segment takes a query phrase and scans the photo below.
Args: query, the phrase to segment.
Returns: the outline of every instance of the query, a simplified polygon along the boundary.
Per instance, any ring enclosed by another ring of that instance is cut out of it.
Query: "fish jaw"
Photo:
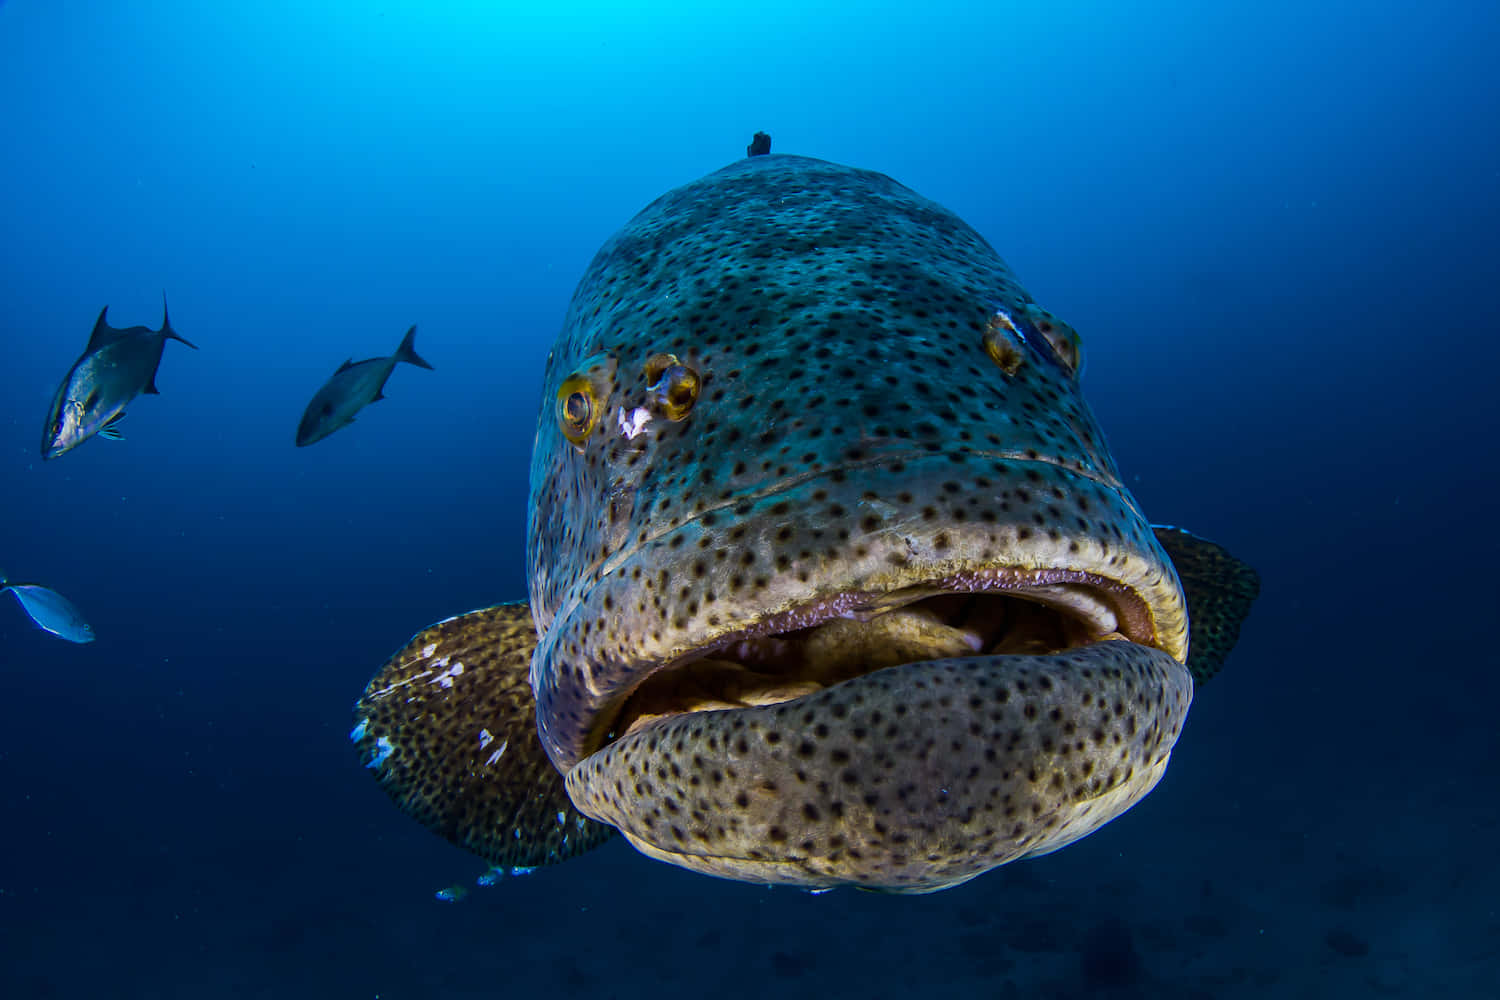
[[[1180,661],[1186,654],[1187,620],[1183,593],[1172,566],[1129,494],[1112,482],[1063,464],[977,452],[907,454],[806,477],[711,510],[622,550],[577,586],[539,642],[532,664],[542,743],[564,773],[616,735],[628,700],[657,674],[724,653],[728,646],[827,627],[834,620],[871,621],[894,610],[966,594],[1022,604],[993,610],[1005,620],[979,620],[972,653],[990,652],[996,645],[1064,648],[1114,634],[1161,649]],[[813,667],[751,664],[757,670],[796,677]],[[868,673],[874,663],[849,668]]]
[[[667,530],[612,562],[544,634],[533,661],[540,735],[580,812],[621,829],[644,853],[696,871],[754,881],[919,892],[946,888],[1002,863],[1055,850],[1115,817],[1155,787],[1182,724],[1193,690],[1186,668],[1186,614],[1177,577],[1127,494],[1110,482],[1050,462],[970,454],[969,492],[952,493],[954,455],[921,454],[805,479]],[[1051,529],[1036,527],[1036,512],[1046,512]]]
[[[1160,650],[1124,641],[1109,641],[1050,656],[1007,656],[948,659],[891,667],[797,699],[768,706],[676,716],[645,727],[586,759],[566,776],[568,794],[580,812],[617,827],[644,854],[700,873],[748,881],[818,888],[845,886],[900,893],[923,893],[953,887],[1001,864],[1058,850],[1117,817],[1153,789],[1165,771],[1192,697],[1192,679],[1181,664]]]
[[[68,389],[72,376],[71,371],[69,376],[59,385],[49,409],[44,425],[41,443],[41,456],[45,462],[59,456],[74,447],[82,440],[73,428],[67,426],[69,417],[65,410]]]
[[[44,461],[54,459],[72,450],[93,436],[124,412],[128,403],[134,398],[134,394],[125,399],[105,397],[101,394],[91,394],[89,383],[71,378],[60,386],[44,428],[41,452]],[[94,395],[94,402],[90,405],[89,398]]]

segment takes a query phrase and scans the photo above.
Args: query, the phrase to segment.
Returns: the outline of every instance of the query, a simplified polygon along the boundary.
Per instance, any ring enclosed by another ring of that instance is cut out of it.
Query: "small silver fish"
[[[408,331],[393,355],[359,361],[347,360],[316,393],[304,411],[296,434],[296,446],[302,447],[315,443],[352,422],[356,413],[370,403],[383,399],[383,388],[397,363],[404,362],[430,370],[434,368],[414,351],[415,324]]]
[[[118,329],[107,325],[107,304],[101,311],[82,356],[75,363],[54,395],[42,435],[41,452],[44,461],[60,456],[96,434],[109,439],[122,439],[117,426],[128,404],[140,394],[158,394],[155,379],[167,339],[175,339],[196,350],[196,346],[178,334],[170,325],[165,299],[163,295],[163,326],[155,331],[143,326]]]
[[[36,584],[8,582],[4,574],[0,572],[0,592],[8,591],[16,597],[22,608],[37,626],[48,632],[75,643],[90,643],[96,638],[94,630],[85,620],[78,608],[60,594],[48,588]]]

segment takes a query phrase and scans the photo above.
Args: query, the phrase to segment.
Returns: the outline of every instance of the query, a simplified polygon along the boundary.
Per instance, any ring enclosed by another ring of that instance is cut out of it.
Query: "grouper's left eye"
[[[582,376],[573,376],[563,383],[557,394],[557,416],[560,428],[565,437],[576,447],[582,448],[584,443],[598,422],[600,409],[591,380]]]

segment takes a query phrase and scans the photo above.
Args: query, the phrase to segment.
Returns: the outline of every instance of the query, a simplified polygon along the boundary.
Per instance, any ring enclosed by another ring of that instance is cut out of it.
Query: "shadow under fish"
[[[14,595],[24,611],[39,628],[74,643],[90,643],[96,638],[93,628],[87,623],[79,609],[59,593],[37,584],[8,582],[4,574],[0,572],[0,592],[9,592]]]
[[[414,351],[415,324],[408,329],[394,355],[355,362],[349,358],[318,390],[306,408],[299,424],[296,436],[296,446],[303,447],[319,441],[352,422],[356,413],[370,403],[383,399],[383,387],[397,364],[403,362],[430,370],[434,368]]]
[[[163,296],[163,327],[154,331],[146,327],[112,328],[107,322],[107,304],[101,311],[86,347],[57,390],[48,413],[41,442],[41,454],[44,460],[59,457],[96,434],[107,439],[122,440],[118,426],[128,404],[141,394],[159,394],[155,381],[167,338],[177,340],[197,350],[196,346],[172,329]]]

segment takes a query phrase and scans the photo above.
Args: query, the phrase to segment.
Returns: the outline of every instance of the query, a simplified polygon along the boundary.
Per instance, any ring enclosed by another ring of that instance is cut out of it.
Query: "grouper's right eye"
[[[1081,338],[1071,326],[1034,303],[1025,305],[1025,310],[1033,325],[1046,341],[1061,364],[1075,378],[1080,374],[1083,366],[1083,350]]]
[[[579,374],[564,381],[557,394],[557,417],[561,431],[570,443],[580,449],[598,422],[601,407],[596,397],[594,387],[590,379]]]

